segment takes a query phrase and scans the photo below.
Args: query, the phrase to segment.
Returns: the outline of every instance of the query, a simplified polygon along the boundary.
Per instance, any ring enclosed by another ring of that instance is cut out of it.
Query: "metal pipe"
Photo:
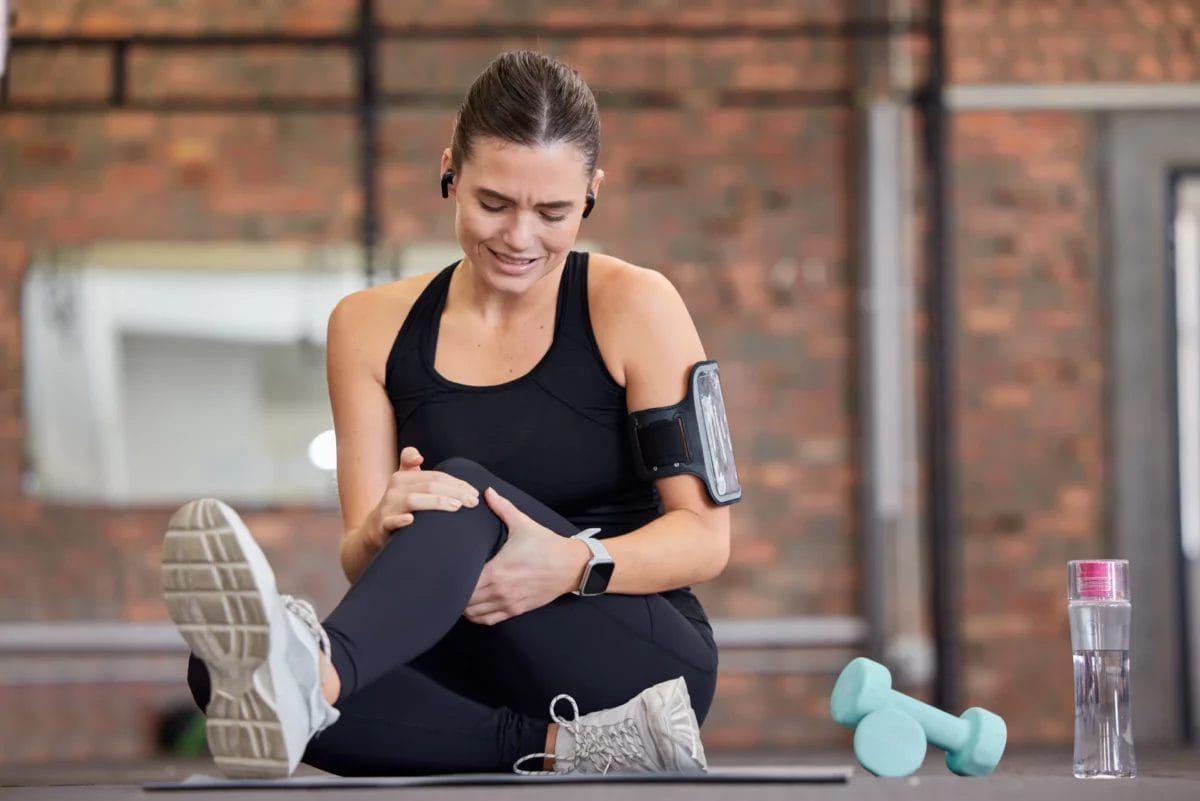
[[[883,660],[886,637],[886,572],[879,512],[880,468],[877,458],[880,433],[874,400],[885,390],[876,380],[880,357],[874,346],[879,323],[875,302],[877,242],[874,238],[876,187],[873,181],[877,168],[872,147],[872,107],[881,87],[886,85],[887,58],[880,59],[879,41],[855,39],[850,49],[849,70],[852,77],[852,97],[848,99],[854,110],[851,125],[854,147],[847,160],[847,184],[853,188],[852,221],[853,234],[849,246],[851,263],[855,265],[854,287],[858,301],[854,306],[853,337],[858,368],[853,394],[858,482],[856,503],[859,535],[860,607],[867,626],[864,651],[871,659]],[[880,13],[880,0],[857,0],[854,8],[858,16],[867,17]]]
[[[929,74],[925,90],[922,140],[927,186],[928,220],[925,244],[926,261],[925,304],[928,321],[925,419],[926,505],[930,574],[930,602],[935,654],[934,704],[943,709],[958,710],[959,686],[960,550],[956,465],[956,411],[954,381],[955,284],[951,250],[952,230],[950,197],[950,169],[947,108],[945,101],[946,79],[945,15],[944,0],[930,0],[930,47]]]
[[[360,235],[363,262],[367,286],[374,285],[375,267],[375,255],[378,238],[378,218],[379,212],[377,156],[379,93],[377,67],[377,32],[375,26],[373,0],[360,0],[356,45],[358,64],[358,83],[357,116],[359,131],[360,177],[363,200]]]
[[[115,44],[111,52],[111,69],[109,102],[115,107],[125,106],[127,98],[127,79],[128,47],[127,42],[122,41]]]

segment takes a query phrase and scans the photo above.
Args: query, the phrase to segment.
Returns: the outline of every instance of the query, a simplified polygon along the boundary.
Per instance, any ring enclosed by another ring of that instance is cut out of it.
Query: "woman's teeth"
[[[515,266],[523,266],[531,263],[536,259],[530,258],[519,259],[493,252],[494,254],[501,262]]]

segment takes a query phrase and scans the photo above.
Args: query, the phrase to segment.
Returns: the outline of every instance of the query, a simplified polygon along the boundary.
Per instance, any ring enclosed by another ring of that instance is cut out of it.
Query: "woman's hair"
[[[598,108],[592,91],[575,70],[547,55],[535,51],[522,50],[503,53],[492,61],[470,87],[457,115],[451,147],[452,166],[457,170],[471,158],[475,142],[483,136],[527,146],[544,146],[564,142],[576,145],[584,155],[588,174],[595,170],[600,148],[600,124]]]

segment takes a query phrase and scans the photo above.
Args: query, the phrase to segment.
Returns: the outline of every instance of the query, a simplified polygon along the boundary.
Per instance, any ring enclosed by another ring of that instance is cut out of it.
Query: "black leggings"
[[[332,643],[331,659],[342,683],[339,721],[310,741],[303,759],[307,764],[340,775],[402,775],[446,772],[509,771],[518,757],[545,750],[549,702],[558,692],[573,695],[582,713],[619,705],[655,683],[683,675],[698,719],[704,721],[715,691],[717,651],[708,629],[686,618],[660,595],[562,596],[547,605],[490,627],[470,623],[461,616],[484,565],[502,546],[506,529],[481,497],[479,505],[454,512],[418,511],[412,524],[392,535],[323,624]],[[483,490],[490,485],[529,516],[565,537],[578,531],[568,520],[468,459],[452,458],[435,467]],[[187,674],[196,704],[205,709],[211,692],[205,663],[192,656]]]

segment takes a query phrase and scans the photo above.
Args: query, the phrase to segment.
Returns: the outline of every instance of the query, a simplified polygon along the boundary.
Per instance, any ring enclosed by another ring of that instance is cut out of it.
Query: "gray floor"
[[[1070,753],[1041,751],[1009,753],[991,778],[965,779],[949,775],[934,751],[916,776],[905,779],[878,780],[858,770],[847,785],[600,785],[425,788],[402,789],[205,791],[147,794],[139,787],[143,781],[178,779],[194,773],[212,773],[212,765],[206,761],[168,761],[119,765],[0,766],[0,799],[111,801],[134,798],[143,801],[209,801],[249,796],[255,801],[321,799],[433,798],[442,801],[506,801],[510,799],[560,799],[570,801],[651,799],[655,801],[744,801],[814,801],[828,799],[896,800],[915,799],[1002,801],[1051,801],[1129,799],[1200,800],[1200,750],[1138,753],[1140,778],[1120,781],[1080,781],[1070,777]],[[714,760],[718,764],[849,764],[849,754],[760,755]]]

